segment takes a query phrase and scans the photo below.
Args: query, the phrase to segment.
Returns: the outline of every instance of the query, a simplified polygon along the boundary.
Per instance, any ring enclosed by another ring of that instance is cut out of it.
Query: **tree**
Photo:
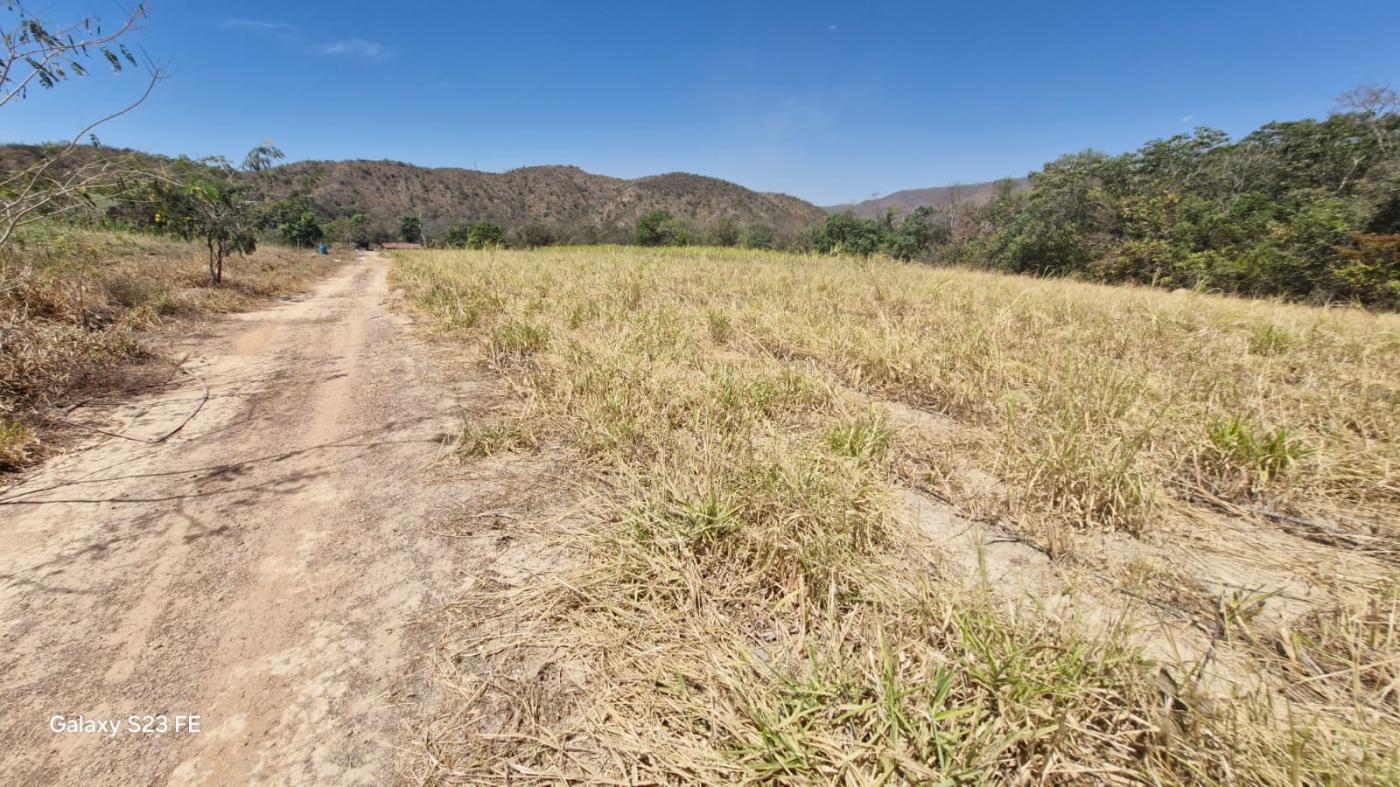
[[[423,238],[422,229],[422,222],[420,218],[416,216],[406,216],[401,219],[400,226],[400,237],[402,241],[409,243],[421,243]]]
[[[254,147],[246,156],[243,163],[243,170],[250,172],[260,172],[271,168],[275,162],[284,158],[284,153],[269,140],[262,145]]]
[[[1400,95],[1388,86],[1375,84],[1363,84],[1338,96],[1336,103],[1339,109],[1360,115],[1380,148],[1387,151],[1393,146],[1396,135],[1395,130],[1385,123],[1385,118],[1400,112]]]
[[[887,249],[892,256],[907,262],[923,255],[936,244],[948,243],[951,239],[951,224],[944,214],[929,206],[922,206],[906,216],[889,234],[887,242]]]
[[[718,220],[711,224],[706,233],[706,243],[713,246],[730,247],[739,245],[741,233],[738,224],[731,218],[726,217]]]
[[[467,247],[476,249],[503,247],[505,240],[505,234],[503,229],[495,223],[483,221],[472,226],[467,238]]]
[[[315,245],[323,239],[323,230],[317,222],[313,213],[309,211],[304,211],[292,222],[278,225],[278,232],[286,242],[299,247],[310,247]]]
[[[153,173],[147,183],[147,196],[143,203],[149,213],[149,224],[159,230],[185,239],[202,241],[208,252],[208,270],[212,287],[222,284],[224,261],[232,253],[249,254],[256,249],[255,231],[266,224],[268,211],[260,209],[256,193],[246,182],[238,180],[236,169],[223,158],[217,157],[198,161],[177,160],[167,170]]]
[[[1400,235],[1371,235],[1353,234],[1350,243],[1336,249],[1341,263],[1329,269],[1327,285],[1331,295],[1344,299],[1349,299],[1376,306],[1393,309],[1400,307]]]
[[[555,235],[548,226],[540,223],[527,223],[512,232],[512,244],[525,248],[533,248],[552,245],[555,241]]]
[[[639,246],[656,246],[663,245],[665,238],[662,231],[663,224],[672,220],[672,215],[666,211],[655,211],[642,216],[638,221],[636,231],[636,241]]]
[[[465,222],[457,222],[450,226],[446,232],[445,241],[448,246],[462,248],[467,246],[469,236],[473,225]]]
[[[275,203],[269,208],[261,226],[273,229],[283,241],[298,247],[309,247],[314,245],[324,237],[323,229],[317,222],[306,195],[294,194]]]
[[[690,221],[677,217],[672,217],[662,222],[657,229],[659,237],[660,245],[671,246],[686,246],[694,244],[697,239],[697,234]]]
[[[772,228],[762,225],[751,225],[744,228],[740,244],[745,248],[752,249],[773,249],[776,244],[776,235]]]
[[[360,211],[351,215],[349,219],[350,228],[348,240],[357,248],[367,248],[372,240],[367,216]]]
[[[122,41],[146,16],[145,5],[137,5],[113,31],[103,33],[99,20],[89,16],[67,25],[37,18],[19,0],[6,0],[0,11],[0,109],[22,100],[35,85],[50,90],[69,80],[88,75],[88,61],[101,60],[116,73],[139,64],[135,56]],[[0,246],[8,242],[18,228],[43,216],[61,213],[92,203],[94,194],[120,190],[137,170],[128,157],[76,156],[85,138],[96,142],[93,130],[141,105],[163,76],[158,69],[150,68],[146,89],[131,103],[86,125],[66,143],[50,147],[32,163],[0,176]]]
[[[257,222],[253,204],[247,200],[241,190],[226,178],[215,174],[207,174],[182,185],[157,185],[155,223],[162,228],[188,240],[201,240],[208,250],[208,268],[211,285],[217,286],[222,283],[224,259],[231,253],[249,254],[256,249],[255,231]]]
[[[840,213],[829,216],[815,238],[816,250],[826,253],[843,253],[858,256],[869,256],[877,252],[886,244],[886,233],[881,223],[871,219],[861,219],[849,213]]]
[[[1036,275],[1078,275],[1108,281],[1128,281],[1172,287],[1200,287],[1251,295],[1279,295],[1322,302],[1343,299],[1389,308],[1400,304],[1400,277],[1389,236],[1400,231],[1400,97],[1386,87],[1364,86],[1339,97],[1339,111],[1323,119],[1270,122],[1237,141],[1219,130],[1205,129],[1148,142],[1136,151],[1113,157],[1091,151],[1064,156],[1031,175],[1028,189],[1014,193],[1005,190],[961,222],[950,255],[971,263]],[[896,227],[890,251],[898,257],[907,253],[904,224]]]
[[[323,232],[325,237],[334,240],[351,244],[358,248],[367,247],[370,241],[370,234],[367,217],[362,213],[355,213],[349,216],[343,216],[332,220],[324,225]]]

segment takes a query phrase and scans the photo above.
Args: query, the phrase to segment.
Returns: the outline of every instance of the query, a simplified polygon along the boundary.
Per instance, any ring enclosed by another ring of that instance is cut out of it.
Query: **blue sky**
[[[1335,95],[1364,81],[1400,85],[1400,2],[882,2],[598,2],[529,0],[489,2],[235,2],[152,0],[150,18],[134,41],[172,72],[145,106],[100,131],[103,142],[166,153],[237,156],[268,138],[294,159],[386,158],[433,166],[461,166],[497,171],[530,164],[565,163],[623,178],[681,170],[725,178],[759,190],[787,192],[824,204],[911,188],[1024,174],[1063,153],[1092,148],[1116,153],[1203,124],[1241,135],[1265,121],[1326,114]],[[139,77],[98,74],[3,109],[0,141],[32,141],[61,138],[140,89]],[[91,12],[115,20],[120,7],[110,0],[56,0],[51,15]]]

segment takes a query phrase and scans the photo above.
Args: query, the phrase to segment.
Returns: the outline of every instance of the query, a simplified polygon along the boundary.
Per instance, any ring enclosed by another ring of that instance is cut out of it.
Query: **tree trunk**
[[[216,273],[215,256],[215,248],[213,239],[209,238],[206,242],[208,247],[209,257],[208,265],[210,278],[211,286],[218,286],[220,278]]]

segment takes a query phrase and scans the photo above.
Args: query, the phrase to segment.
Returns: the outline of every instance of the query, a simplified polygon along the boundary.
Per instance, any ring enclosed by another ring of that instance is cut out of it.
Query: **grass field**
[[[225,284],[210,288],[202,246],[136,234],[88,231],[39,225],[0,252],[0,430],[0,471],[24,466],[45,455],[45,437],[54,433],[53,407],[88,387],[121,389],[120,374],[131,361],[149,354],[140,337],[149,332],[176,328],[202,316],[245,309],[263,299],[299,289],[329,268],[331,262],[308,251],[273,247],[227,262]]]
[[[445,680],[461,692],[455,734],[432,741],[434,774],[442,780],[798,781],[861,784],[939,781],[1234,783],[1384,783],[1400,777],[1400,732],[1396,514],[1400,512],[1400,316],[874,262],[707,249],[649,251],[607,248],[401,254],[395,278],[447,343],[511,384],[513,407],[466,418],[458,450],[468,464],[506,453],[566,452],[575,457],[584,523],[551,535],[578,559],[551,579],[471,607],[475,629],[509,632],[516,645],[481,656],[466,645],[447,662]],[[969,583],[941,539],[903,504],[912,494],[999,538],[977,545]],[[992,582],[986,565],[1003,540],[1039,560]],[[574,678],[550,683],[517,674],[541,653]]]
[[[570,451],[588,502],[585,524],[556,534],[579,559],[551,581],[500,596],[488,615],[523,642],[482,661],[455,657],[448,677],[476,731],[434,742],[439,777],[904,783],[929,780],[1382,783],[1398,777],[1396,514],[1400,512],[1400,317],[872,262],[729,251],[580,248],[530,252],[426,252],[400,256],[395,277],[446,340],[511,383],[517,407],[466,421],[458,448],[468,463],[506,452]],[[1058,616],[1027,588],[961,580],[899,501],[912,492],[949,505],[964,522],[989,524],[1038,552],[1076,612]],[[1238,527],[1261,534],[1259,563],[1283,550],[1294,577],[1259,571],[1259,584],[1230,588],[1192,566],[1193,551],[1251,555]],[[543,647],[576,678],[552,687],[509,676]],[[1148,657],[1137,622],[1154,617],[1177,658]],[[534,711],[497,719],[489,710],[510,705]]]

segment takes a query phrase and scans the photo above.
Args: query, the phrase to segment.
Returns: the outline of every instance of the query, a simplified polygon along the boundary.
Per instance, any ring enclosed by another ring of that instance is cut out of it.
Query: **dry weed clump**
[[[326,269],[328,261],[305,252],[268,248],[235,263],[224,287],[209,288],[199,263],[200,250],[189,244],[135,235],[38,226],[0,252],[0,470],[22,466],[42,455],[42,438],[50,407],[88,386],[111,383],[110,375],[124,363],[147,353],[138,333],[171,325],[173,320],[245,308],[261,298],[292,291]]]
[[[549,582],[480,599],[473,625],[481,641],[446,654],[444,679],[463,693],[458,712],[430,742],[430,781],[739,783],[1138,782],[1173,784],[1385,783],[1400,776],[1400,726],[1393,717],[1395,642],[1376,615],[1308,619],[1271,650],[1264,632],[1240,633],[1266,678],[1225,701],[1205,697],[1191,666],[1149,664],[1110,624],[1090,632],[1018,612],[941,580],[892,506],[897,480],[920,475],[957,503],[1004,518],[1058,554],[1072,553],[1076,533],[1111,530],[1147,535],[1196,491],[1241,508],[1256,506],[1385,532],[1400,509],[1395,462],[1400,321],[1392,316],[1004,277],[965,271],[733,251],[578,249],[404,254],[394,276],[451,340],[470,343],[529,403],[519,420],[463,429],[463,452],[478,455],[560,442],[576,452],[598,498],[589,524],[573,536],[581,568]],[[949,415],[960,456],[945,461],[901,420],[897,407]]]

